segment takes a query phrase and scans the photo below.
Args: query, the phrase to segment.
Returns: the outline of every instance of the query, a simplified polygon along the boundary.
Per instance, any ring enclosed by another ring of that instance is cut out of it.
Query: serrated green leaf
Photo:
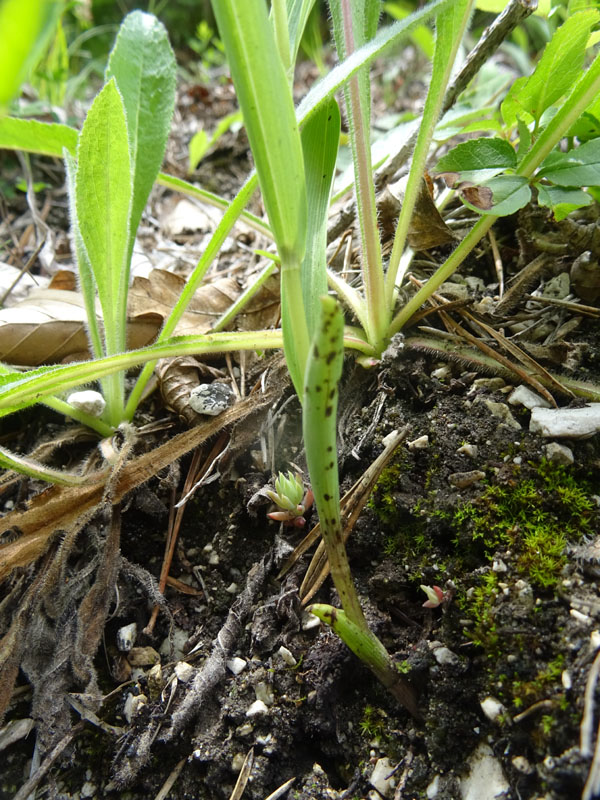
[[[436,173],[454,172],[459,174],[461,180],[474,180],[473,176],[480,172],[487,172],[490,178],[489,170],[496,174],[503,170],[516,168],[517,160],[515,151],[511,144],[504,139],[494,138],[478,138],[459,144],[439,160],[434,169]]]
[[[500,175],[481,184],[492,190],[493,206],[488,210],[483,210],[471,204],[463,199],[466,205],[481,214],[493,216],[507,216],[514,213],[528,203],[531,198],[531,191],[527,179],[517,175]]]
[[[600,139],[593,139],[565,153],[556,150],[548,156],[541,165],[538,175],[559,186],[569,186],[573,187],[588,186],[600,186]]]
[[[591,9],[573,14],[559,27],[546,47],[540,60],[533,73],[516,91],[514,87],[509,94],[510,98],[523,109],[532,115],[536,122],[540,120],[544,111],[570,91],[573,84],[583,67],[587,42],[591,29],[600,19],[598,11]]]
[[[133,195],[130,214],[130,238],[128,252],[130,258],[136,232],[151,189],[159,171],[164,155],[174,107],[176,75],[175,57],[169,43],[167,31],[157,17],[135,10],[127,16],[122,23],[110,57],[106,73],[106,82],[114,78],[124,104],[129,145],[129,156],[133,179]]]
[[[547,186],[541,183],[538,187],[538,205],[551,208],[555,221],[560,221],[573,211],[579,208],[587,206],[593,202],[593,198],[586,192],[580,189],[574,188],[554,186]]]

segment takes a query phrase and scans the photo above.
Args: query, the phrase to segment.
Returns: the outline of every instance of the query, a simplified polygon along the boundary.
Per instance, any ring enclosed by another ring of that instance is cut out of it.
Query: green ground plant
[[[355,350],[365,363],[377,363],[391,338],[461,264],[513,198],[530,191],[529,184],[562,186],[557,174],[573,176],[554,149],[594,105],[600,86],[600,55],[584,70],[586,40],[599,15],[584,10],[570,17],[567,39],[559,28],[532,76],[512,89],[503,114],[505,139],[484,140],[488,149],[480,166],[488,172],[478,185],[486,201],[475,206],[483,215],[426,284],[402,306],[398,300],[408,231],[449,80],[473,6],[472,0],[433,0],[410,16],[378,31],[379,3],[375,0],[330,0],[334,36],[340,63],[294,108],[291,84],[297,53],[314,0],[273,0],[270,18],[264,0],[218,0],[213,7],[239,101],[256,168],[231,204],[159,172],[173,106],[174,62],[163,27],[153,16],[134,11],[123,23],[109,63],[105,85],[92,105],[80,134],[64,126],[7,118],[0,121],[0,146],[66,157],[73,232],[94,360],[82,364],[44,367],[20,376],[6,366],[0,381],[0,411],[5,414],[42,401],[75,415],[62,398],[51,396],[91,380],[99,380],[106,400],[104,416],[88,423],[102,434],[134,416],[156,359],[169,355],[283,347],[291,379],[303,407],[303,427],[308,466],[334,580],[344,609],[313,605],[313,611],[328,622],[414,714],[416,707],[384,647],[368,628],[354,587],[341,537],[335,430],[336,399],[344,349]],[[133,238],[154,179],[226,209],[221,222],[154,345],[139,351],[127,351],[124,325]],[[377,221],[370,139],[371,126],[369,64],[391,44],[396,43],[435,17],[436,30],[431,77],[390,257],[385,269]],[[281,277],[282,330],[224,333],[222,319],[208,335],[173,338],[175,327],[235,221],[239,218],[258,183],[270,225],[245,217],[275,240]],[[355,178],[354,183],[362,259],[362,287],[357,289],[326,268],[325,251],[328,208],[340,134],[340,114],[333,94],[343,87]],[[2,464],[39,476],[44,472],[3,451]],[[124,370],[146,363],[129,397],[124,396]],[[339,304],[326,294],[329,285],[358,324],[345,326]],[[568,41],[569,62],[577,65],[559,82],[566,67],[559,45]],[[457,189],[463,189],[470,161],[458,172]],[[546,90],[551,77],[560,89]],[[101,320],[96,318],[96,298],[101,306]],[[510,142],[516,129],[519,150]],[[594,185],[587,176],[580,186]]]

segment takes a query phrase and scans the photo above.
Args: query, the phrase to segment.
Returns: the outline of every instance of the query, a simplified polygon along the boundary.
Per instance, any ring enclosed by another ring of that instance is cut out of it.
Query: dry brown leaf
[[[86,318],[83,299],[79,293],[52,289],[33,290],[26,299],[9,308],[0,309],[0,360],[6,363],[33,366],[67,360],[77,354],[89,355],[88,340],[84,324]],[[157,334],[160,324],[160,318],[145,317],[131,321],[128,327],[128,347],[135,349],[149,344]]]
[[[186,284],[183,278],[166,270],[154,269],[148,278],[136,277],[130,289],[128,311],[130,318],[134,319],[143,318],[149,314],[157,315],[164,319],[168,316],[181,294]],[[240,294],[238,282],[231,278],[222,278],[212,283],[203,285],[197,290],[175,331],[175,335],[201,334],[209,330],[221,314],[229,308]]]

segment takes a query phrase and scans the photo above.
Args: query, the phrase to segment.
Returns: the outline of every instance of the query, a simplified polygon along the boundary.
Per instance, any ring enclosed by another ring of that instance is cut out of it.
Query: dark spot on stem
[[[325,417],[327,418],[331,416],[333,409],[333,407],[331,406],[327,406],[325,409]]]

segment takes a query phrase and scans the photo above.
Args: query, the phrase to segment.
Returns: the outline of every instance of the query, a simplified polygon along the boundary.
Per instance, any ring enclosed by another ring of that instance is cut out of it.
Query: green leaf
[[[576,209],[590,205],[593,201],[591,195],[581,189],[556,186],[547,186],[541,183],[538,187],[538,205],[551,208],[555,220],[559,221],[563,219],[569,214]]]
[[[287,0],[288,27],[290,46],[291,63],[295,63],[304,32],[311,12],[316,0]]]
[[[567,152],[553,151],[541,164],[538,175],[557,185],[574,187],[587,186],[600,186],[600,138],[591,140]]]
[[[281,331],[276,330],[236,332],[175,337],[164,340],[148,347],[90,361],[40,367],[26,373],[0,374],[0,409],[17,410],[25,405],[38,402],[49,395],[63,392],[73,387],[83,385],[145,363],[175,356],[209,353],[215,354],[245,349],[255,351],[282,347]]]
[[[190,141],[189,148],[189,163],[188,172],[191,173],[195,170],[202,159],[208,150],[210,145],[207,133],[202,129],[195,133]]]
[[[531,200],[531,191],[527,179],[517,175],[500,175],[480,184],[492,190],[492,208],[485,210],[471,204],[463,198],[466,205],[481,214],[493,216],[508,216],[526,205]]]
[[[381,29],[376,36],[354,52],[313,87],[301,102],[297,110],[297,115],[301,123],[305,122],[325,98],[330,97],[354,74],[362,67],[370,63],[379,56],[391,45],[410,35],[413,30],[443,9],[453,4],[455,0],[434,0],[404,20],[399,21]]]
[[[87,321],[87,328],[93,355],[98,358],[106,354],[104,349],[96,312],[96,285],[92,268],[87,251],[82,238],[79,223],[76,200],[76,185],[77,165],[75,160],[65,147],[64,155],[67,181],[72,240],[75,247],[80,288],[84,299]]]
[[[479,138],[460,143],[439,160],[434,169],[436,173],[454,172],[459,174],[461,180],[474,180],[473,175],[492,171],[496,174],[501,171],[508,169],[516,169],[517,159],[515,151],[511,144],[506,140],[497,138]]]
[[[18,92],[21,85],[27,78],[29,73],[36,64],[54,31],[64,5],[63,0],[1,0],[0,9],[0,115],[4,113],[7,106]]]
[[[76,129],[57,123],[45,123],[34,120],[28,120],[17,118],[5,117],[0,120],[0,148],[4,149],[17,150],[61,158],[64,148],[74,155],[77,147],[78,133]]]
[[[79,138],[77,172],[75,182],[75,205],[79,230],[93,273],[103,316],[105,349],[107,356],[126,350],[126,312],[129,272],[128,243],[132,188],[127,131],[123,102],[113,78],[97,96],[88,113]],[[123,406],[123,375],[119,380],[111,382],[112,390],[106,398],[108,415],[112,424],[119,424]]]
[[[600,19],[598,11],[592,9],[573,14],[557,30],[548,44],[533,74],[519,86],[513,85],[508,96],[508,103],[514,101],[521,108],[530,114],[538,123],[543,112],[570,91],[573,84],[583,67],[587,42],[591,29]]]
[[[312,116],[302,130],[301,137],[304,155],[307,190],[308,215],[307,247],[302,267],[302,287],[309,334],[312,338],[315,332],[320,309],[319,298],[327,293],[326,258],[327,224],[330,196],[338,149],[341,122],[339,107],[334,97],[320,107],[318,112]]]
[[[157,17],[135,10],[127,16],[122,23],[108,63],[106,81],[114,77],[124,104],[129,145],[129,156],[133,178],[133,194],[129,232],[130,238],[128,250],[130,258],[137,229],[150,192],[163,160],[175,102],[176,66],[174,55],[169,43],[167,31]]]
[[[255,163],[266,211],[281,260],[282,322],[288,368],[298,395],[302,397],[302,382],[309,346],[309,340],[302,294],[300,269],[306,246],[307,209],[303,154],[291,89],[275,43],[273,30],[268,18],[264,0],[246,0],[241,4],[232,0],[213,0],[213,8],[227,56]]]

